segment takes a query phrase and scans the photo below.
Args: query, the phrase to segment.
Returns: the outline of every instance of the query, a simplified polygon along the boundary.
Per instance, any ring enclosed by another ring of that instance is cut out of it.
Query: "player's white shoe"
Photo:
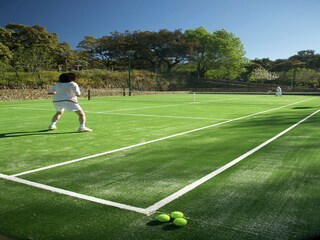
[[[92,132],[92,129],[85,127],[80,127],[78,130],[78,132]]]
[[[57,129],[56,125],[49,125],[48,129],[51,130],[56,130]]]

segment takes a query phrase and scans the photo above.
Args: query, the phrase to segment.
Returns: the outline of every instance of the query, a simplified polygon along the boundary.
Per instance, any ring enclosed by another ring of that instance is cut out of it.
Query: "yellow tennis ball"
[[[187,224],[187,220],[183,218],[176,218],[173,223],[177,226],[185,226]]]
[[[182,212],[178,211],[174,211],[172,212],[171,212],[170,216],[175,219],[176,218],[183,218],[184,214]]]
[[[167,214],[162,214],[158,215],[156,219],[161,222],[166,222],[170,221],[170,216]]]

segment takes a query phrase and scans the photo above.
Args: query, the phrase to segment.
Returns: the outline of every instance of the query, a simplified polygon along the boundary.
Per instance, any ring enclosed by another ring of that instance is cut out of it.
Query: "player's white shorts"
[[[70,112],[75,111],[82,110],[81,106],[77,103],[70,101],[61,101],[57,102],[53,102],[54,106],[56,111],[61,111],[66,110]]]

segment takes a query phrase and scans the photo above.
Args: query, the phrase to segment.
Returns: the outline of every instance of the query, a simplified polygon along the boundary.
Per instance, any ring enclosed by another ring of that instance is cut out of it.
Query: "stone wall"
[[[47,94],[47,90],[45,89],[0,89],[0,101],[5,101],[22,100],[26,100],[45,99],[49,99],[52,97],[51,96]]]
[[[51,99],[52,95],[47,95],[47,89],[0,89],[0,101],[7,101],[28,100]],[[110,89],[106,88],[104,89],[90,89],[91,98],[97,97],[108,96],[128,96],[128,88],[124,88]],[[162,92],[154,91],[135,91],[131,93],[134,95],[158,94],[181,93],[188,93],[185,91],[166,91]],[[89,92],[88,89],[82,89],[81,92],[82,92],[81,97],[89,98],[88,97]]]
[[[0,89],[0,101],[5,101],[26,100],[30,100],[47,99],[51,99],[53,95],[48,95],[47,93],[47,89]],[[122,96],[125,92],[126,94],[128,93],[127,89],[90,89],[91,95],[92,97],[97,96]],[[82,89],[81,92],[82,92],[81,96],[84,97],[88,98],[88,89]]]

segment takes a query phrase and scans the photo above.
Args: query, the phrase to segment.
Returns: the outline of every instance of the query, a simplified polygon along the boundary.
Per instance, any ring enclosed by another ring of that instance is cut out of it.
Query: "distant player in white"
[[[275,96],[282,96],[282,90],[280,86],[277,86],[276,92]]]
[[[49,130],[53,130],[57,129],[56,124],[65,110],[76,113],[79,117],[79,121],[80,125],[78,132],[90,132],[93,130],[85,126],[86,121],[86,117],[84,112],[78,102],[78,97],[81,93],[78,84],[74,82],[76,78],[75,73],[64,73],[59,76],[59,81],[53,87],[48,90],[48,94],[53,95],[53,102],[56,112],[52,119],[52,120],[49,126]]]

